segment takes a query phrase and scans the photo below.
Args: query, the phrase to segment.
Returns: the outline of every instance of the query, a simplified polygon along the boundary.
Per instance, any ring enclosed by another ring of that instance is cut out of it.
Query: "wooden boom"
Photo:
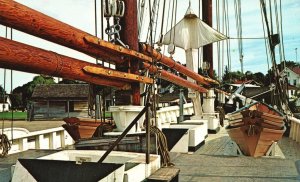
[[[24,32],[44,39],[76,50],[101,59],[102,58],[108,61],[113,61],[117,63],[121,63],[125,61],[121,55],[132,57],[145,62],[152,62],[152,56],[162,63],[195,80],[201,84],[205,85],[218,84],[218,82],[212,79],[204,77],[190,70],[184,66],[177,63],[172,59],[161,54],[147,45],[142,46],[144,52],[150,56],[147,56],[134,50],[123,48],[122,47],[100,39],[85,32],[62,22],[34,10],[14,1],[0,0],[0,24],[5,25]]]
[[[91,83],[119,88],[124,89],[130,88],[130,84],[127,82],[109,78],[110,77],[104,77],[94,76],[86,73],[82,70],[86,66],[101,67],[97,65],[72,58],[65,56],[49,51],[44,50],[24,44],[6,39],[0,37],[0,67],[15,70],[33,73],[40,74],[46,74],[52,76],[56,76],[65,78],[70,79],[79,80]]]
[[[168,72],[168,71],[163,70],[159,70],[155,67],[147,63],[143,63],[144,67],[148,69],[150,72],[154,73],[158,73],[162,79],[166,80],[175,84],[183,87],[190,88],[193,90],[203,93],[206,93],[208,90],[196,84],[186,80],[180,77]]]
[[[52,76],[56,76],[71,79],[79,80],[100,85],[110,86],[122,89],[126,89],[130,88],[130,80],[133,81],[135,80],[127,78],[121,79],[119,76],[121,73],[114,70],[107,69],[97,65],[76,59],[65,56],[59,54],[34,47],[14,41],[0,37],[0,67],[10,69],[27,72],[39,74],[46,74]],[[175,75],[168,72],[164,70],[159,70],[147,63],[144,63],[144,67],[148,69],[151,72],[156,73],[160,73],[161,77],[166,80],[178,85],[185,87],[187,87],[200,92],[207,92],[206,89]],[[97,69],[106,72],[112,71],[115,73],[114,78],[118,77],[120,78],[116,79],[112,79],[109,75],[98,76],[100,75],[94,76],[97,72]],[[139,77],[138,81],[147,83],[152,81],[151,79],[144,77]],[[131,74],[127,76],[131,77],[135,74]],[[94,72],[88,69],[93,68]],[[118,80],[119,79],[123,80],[122,81]]]
[[[146,44],[143,44],[142,46],[143,52],[147,54],[156,58],[158,62],[160,62],[165,65],[171,68],[176,70],[181,73],[193,79],[201,84],[205,85],[218,84],[220,83],[210,78],[205,77],[198,74],[184,66],[175,62],[172,58],[167,57],[163,55],[154,49],[150,46]]]
[[[107,61],[113,61],[117,63],[125,62],[121,58],[120,60],[120,56],[112,53],[111,51],[102,49],[98,49],[92,46],[83,40],[85,36],[91,36],[91,35],[81,30],[57,20],[39,12],[12,0],[0,0],[0,24],[2,24],[32,35],[64,46],[84,53],[92,56],[97,58],[104,59]]]

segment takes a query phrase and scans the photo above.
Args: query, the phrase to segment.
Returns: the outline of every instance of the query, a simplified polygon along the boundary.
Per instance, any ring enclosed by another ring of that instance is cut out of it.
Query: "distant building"
[[[3,99],[3,96],[0,97],[0,112],[5,112],[10,110],[11,106],[11,101],[9,96],[7,95],[5,95]]]
[[[61,119],[65,117],[88,117],[88,106],[89,84],[52,84],[50,85],[37,85],[35,88],[31,98],[32,103],[28,106],[28,110],[31,120],[38,119]]]
[[[288,80],[288,85],[289,83],[288,90],[288,95],[289,101],[294,101],[296,98],[296,106],[299,107],[300,105],[300,100],[297,96],[299,91],[300,83],[300,67],[296,67],[290,68],[286,67],[286,72]]]
[[[286,67],[286,72],[288,80],[289,85],[298,86],[300,85],[300,67],[296,67],[290,68]]]

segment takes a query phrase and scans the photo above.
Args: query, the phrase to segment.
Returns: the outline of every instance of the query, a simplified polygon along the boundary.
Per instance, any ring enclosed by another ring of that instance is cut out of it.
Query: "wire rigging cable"
[[[234,3],[235,11],[236,27],[237,31],[238,43],[239,54],[241,66],[241,72],[244,73],[243,66],[243,57],[244,57],[243,53],[243,49],[242,34],[242,27],[241,10],[241,1],[239,0],[235,0]]]
[[[218,68],[218,77],[220,82],[222,80],[222,76],[223,74],[222,69],[223,65],[221,64],[220,49],[220,43],[218,40],[217,45],[217,52]],[[216,0],[216,23],[217,31],[220,32],[220,6],[219,8],[220,1],[218,0]]]
[[[8,153],[11,147],[11,144],[6,134],[4,134],[4,112],[6,99],[6,93],[5,95],[6,89],[6,69],[4,69],[4,75],[3,82],[4,80],[3,87],[3,92],[1,96],[3,102],[2,111],[3,114],[2,119],[2,130],[0,134],[0,158],[5,157]],[[6,27],[5,32],[5,37],[8,38],[8,27]],[[12,38],[12,28],[11,30],[11,40]],[[11,128],[11,133],[13,130],[13,128]],[[12,77],[12,71],[11,73],[11,79]],[[13,125],[12,123],[11,127],[13,127]],[[12,116],[13,118],[13,113]],[[13,124],[13,120],[12,122]],[[11,135],[13,135],[12,133]]]

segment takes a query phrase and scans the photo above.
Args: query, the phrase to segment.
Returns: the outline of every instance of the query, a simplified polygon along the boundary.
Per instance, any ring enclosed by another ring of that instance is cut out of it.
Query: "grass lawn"
[[[27,116],[27,112],[13,112],[13,119],[16,120],[26,120]],[[12,116],[12,112],[0,112],[0,120],[4,119],[7,120],[11,120]]]

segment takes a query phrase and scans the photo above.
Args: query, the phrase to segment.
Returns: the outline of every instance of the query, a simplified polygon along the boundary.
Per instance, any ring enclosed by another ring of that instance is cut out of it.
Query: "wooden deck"
[[[253,157],[240,156],[236,154],[235,148],[224,128],[217,134],[209,134],[209,135],[204,146],[194,153],[185,154],[181,154],[174,158],[172,162],[180,169],[179,181],[182,182],[215,181],[249,181],[253,182],[274,181],[297,181],[298,174],[295,165],[295,161],[300,159],[300,143],[297,143],[288,138],[283,138],[278,144],[275,149],[275,156],[270,157],[252,158]]]
[[[172,154],[172,162],[180,169],[179,180],[181,182],[215,181],[247,181],[255,182],[276,181],[280,182],[284,181],[297,181],[298,174],[294,162],[300,159],[300,143],[297,143],[288,138],[283,138],[276,147],[275,157],[266,157],[256,158],[241,156],[237,155],[234,146],[224,128],[221,128],[221,131],[217,134],[209,134],[205,144],[198,150],[194,153],[184,154]],[[6,158],[0,159],[0,179],[10,178],[10,166],[16,162],[17,158],[34,158],[48,154],[48,152],[52,153],[53,151],[30,150],[23,153],[12,155]],[[35,131],[41,129],[45,129],[59,126],[64,122],[60,121],[56,121],[25,122],[15,121],[15,127],[24,127],[31,131]],[[5,123],[6,127],[11,126],[9,121]],[[38,126],[43,126],[43,128],[39,128]]]

